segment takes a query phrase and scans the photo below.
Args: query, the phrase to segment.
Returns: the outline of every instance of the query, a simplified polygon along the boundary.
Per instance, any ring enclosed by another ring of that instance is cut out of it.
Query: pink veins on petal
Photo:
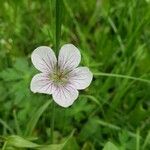
[[[89,86],[92,80],[93,76],[92,72],[86,67],[78,67],[79,64],[81,59],[80,51],[73,45],[71,44],[65,44],[60,50],[58,58],[58,61],[52,49],[46,46],[41,46],[35,49],[32,54],[31,57],[33,65],[41,72],[33,77],[31,81],[30,88],[32,92],[36,93],[52,94],[54,101],[59,105],[63,107],[68,107],[73,104],[73,102],[77,99],[78,95],[78,90],[84,89]]]

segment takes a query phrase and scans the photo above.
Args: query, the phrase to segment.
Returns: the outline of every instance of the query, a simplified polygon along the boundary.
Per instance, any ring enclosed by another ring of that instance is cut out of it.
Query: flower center
[[[54,84],[59,85],[64,85],[68,83],[68,77],[66,72],[65,74],[62,70],[61,72],[60,69],[56,69],[53,73],[54,74],[50,74],[49,78],[50,76],[50,80],[52,80]]]

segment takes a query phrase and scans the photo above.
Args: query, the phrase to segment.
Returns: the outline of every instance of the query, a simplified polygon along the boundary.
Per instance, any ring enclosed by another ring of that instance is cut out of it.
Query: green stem
[[[95,77],[96,76],[102,76],[113,77],[120,78],[129,79],[137,81],[146,82],[144,83],[149,83],[150,85],[150,80],[145,79],[141,78],[139,78],[132,76],[119,74],[107,73],[100,72],[96,73],[93,73]]]
[[[16,112],[15,108],[13,111],[13,115],[16,128],[17,134],[20,135],[21,135],[20,125],[19,125],[16,113]]]
[[[61,30],[62,14],[62,0],[56,0],[56,9],[54,10],[56,10],[55,14],[56,12],[56,17],[55,24],[56,22],[55,26],[56,24],[55,28],[56,26],[55,33],[55,43],[56,41],[55,46],[57,56],[58,54],[59,46],[60,44]]]
[[[55,45],[56,55],[58,55],[59,46],[60,44],[61,33],[61,29],[62,13],[62,0],[56,0],[55,7],[55,18],[56,16],[55,21]],[[53,136],[55,121],[55,103],[53,100],[52,111],[51,126],[51,143],[53,143]]]
[[[51,143],[53,143],[53,134],[54,130],[55,118],[55,102],[53,100],[52,107],[52,112],[51,125]]]
[[[137,129],[136,138],[136,150],[140,150],[140,133],[139,129]]]
[[[2,149],[3,150],[5,150],[6,149],[7,141],[6,141],[3,146]]]

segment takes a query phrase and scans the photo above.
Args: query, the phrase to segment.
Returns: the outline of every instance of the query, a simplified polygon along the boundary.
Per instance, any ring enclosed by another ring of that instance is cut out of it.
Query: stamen
[[[49,77],[50,80],[53,81],[54,84],[57,85],[64,85],[68,83],[68,74],[60,70],[58,66],[53,73],[54,74],[50,74]]]

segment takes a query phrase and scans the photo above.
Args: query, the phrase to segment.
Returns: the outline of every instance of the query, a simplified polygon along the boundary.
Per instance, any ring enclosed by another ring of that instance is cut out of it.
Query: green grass
[[[59,17],[58,24],[62,23],[61,38],[57,32],[57,41],[55,33],[55,1],[51,0],[39,1],[41,0],[4,0],[0,0],[0,97],[0,149],[5,150],[20,150],[33,149],[47,150],[51,149],[78,150],[100,150],[104,148],[104,150],[150,150],[150,3],[145,0],[85,0],[76,0],[75,2],[71,0],[63,0],[63,5],[59,6],[63,9],[61,14],[57,14]],[[93,81],[89,88],[80,92],[80,96],[70,108],[66,109],[60,107],[56,104],[55,114],[54,145],[50,145],[51,132],[50,131],[50,124],[52,117],[51,96],[31,93],[29,88],[31,79],[36,72],[31,62],[30,57],[33,50],[40,45],[47,45],[55,49],[57,44],[61,46],[66,43],[72,43],[80,49],[82,56],[82,60],[81,65],[88,66],[92,71],[94,75]]]

